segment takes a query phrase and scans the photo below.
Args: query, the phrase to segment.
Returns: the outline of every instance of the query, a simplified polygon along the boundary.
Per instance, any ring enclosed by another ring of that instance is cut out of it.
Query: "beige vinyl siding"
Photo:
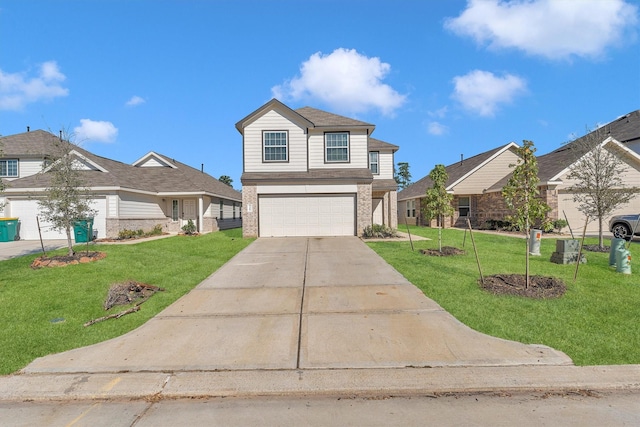
[[[490,187],[514,170],[508,166],[511,164],[515,164],[518,157],[512,150],[506,150],[470,175],[454,187],[454,194],[460,194],[464,195],[473,194],[480,194],[486,189]]]
[[[324,137],[325,131],[318,132],[318,130],[310,132],[309,138],[309,165],[310,169],[328,168],[369,168],[367,135],[365,131],[353,131],[349,132],[349,163],[343,163],[335,162],[325,163],[325,152]]]
[[[29,176],[34,175],[42,171],[43,161],[40,159],[18,159],[18,169],[19,177],[21,178]],[[2,178],[7,180],[16,179],[14,178]]]
[[[394,159],[393,153],[380,152],[379,157],[379,171],[380,171],[379,175],[374,175],[374,179],[393,179],[393,157]]]
[[[165,217],[165,215],[159,204],[158,198],[153,196],[136,194],[125,194],[120,194],[119,205],[119,217],[123,219],[126,218],[160,218]]]
[[[253,122],[244,129],[244,148],[245,172],[278,172],[307,171],[307,146],[305,129],[302,129],[274,110],[268,112]],[[263,131],[288,131],[288,162],[263,162]]]

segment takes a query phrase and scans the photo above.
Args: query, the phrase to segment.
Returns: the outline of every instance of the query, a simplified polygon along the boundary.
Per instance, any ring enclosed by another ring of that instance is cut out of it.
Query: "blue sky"
[[[70,130],[83,147],[97,154],[130,163],[153,150],[217,176],[230,175],[239,190],[242,171],[241,137],[234,124],[275,96],[292,108],[310,106],[376,124],[374,137],[400,146],[395,162],[409,162],[414,182],[429,172],[435,164],[450,164],[511,141],[534,140],[538,155],[552,151],[572,137],[640,108],[640,76],[639,7],[636,1],[611,0],[447,1],[369,0],[251,1],[85,0],[0,0],[0,135],[10,135],[31,129]]]

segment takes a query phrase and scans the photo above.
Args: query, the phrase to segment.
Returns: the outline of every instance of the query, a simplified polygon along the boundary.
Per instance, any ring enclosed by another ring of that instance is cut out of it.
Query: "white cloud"
[[[62,82],[66,79],[65,75],[61,73],[55,61],[49,61],[44,63],[39,67],[39,71],[35,77],[28,77],[26,73],[6,73],[0,69],[0,110],[12,110],[17,111],[21,110],[28,104],[40,101],[46,101],[59,97],[68,95],[68,89],[62,86]]]
[[[145,103],[146,101],[145,99],[139,96],[133,96],[133,97],[129,99],[126,103],[126,106],[136,106]]]
[[[432,121],[428,123],[427,127],[429,134],[434,135],[442,135],[446,133],[448,133],[448,127],[440,123],[435,121]]]
[[[482,116],[493,116],[500,105],[512,102],[515,97],[524,93],[527,91],[526,81],[519,77],[509,74],[499,77],[490,72],[479,70],[474,70],[465,75],[454,77],[453,81],[455,86],[452,97],[463,105],[465,109],[475,112]]]
[[[635,36],[635,30],[638,20],[638,7],[621,0],[515,0],[511,1],[491,0],[469,0],[466,8],[458,17],[445,20],[445,27],[459,35],[472,37],[478,44],[486,44],[492,49],[515,48],[530,54],[553,59],[567,58],[572,56],[585,57],[598,57],[603,55],[607,47],[619,43],[628,36]]]
[[[294,100],[317,99],[329,105],[332,109],[343,112],[358,113],[373,109],[379,109],[383,114],[390,115],[405,102],[406,96],[399,93],[390,86],[382,82],[390,71],[391,67],[388,63],[384,63],[377,57],[371,58],[363,55],[352,49],[339,48],[327,55],[317,52],[301,65],[300,75],[272,88],[273,96],[282,100]]]
[[[80,119],[81,125],[74,128],[74,134],[76,141],[81,143],[88,140],[90,141],[110,143],[115,141],[119,130],[110,122],[106,121],[95,121],[88,119]]]

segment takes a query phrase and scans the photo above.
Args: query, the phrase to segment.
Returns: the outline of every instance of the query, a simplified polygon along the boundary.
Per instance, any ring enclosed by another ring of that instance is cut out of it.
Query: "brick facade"
[[[242,206],[242,217],[243,237],[258,237],[258,201],[257,188],[255,184],[248,184],[243,185],[242,192],[243,201]]]
[[[356,232],[358,236],[362,236],[365,228],[372,225],[372,185],[370,184],[358,184],[357,187],[357,201],[356,199],[357,209],[356,216],[357,228]]]

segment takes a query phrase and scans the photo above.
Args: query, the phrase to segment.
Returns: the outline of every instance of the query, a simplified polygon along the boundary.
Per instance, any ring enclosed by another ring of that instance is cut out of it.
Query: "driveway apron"
[[[94,345],[40,358],[25,368],[22,372],[116,372],[242,370],[269,369],[287,370],[300,369],[461,366],[570,365],[572,361],[563,353],[546,346],[521,344],[484,335],[465,326],[427,297],[356,237],[311,238],[259,238],[190,292],[141,327],[120,337]]]

